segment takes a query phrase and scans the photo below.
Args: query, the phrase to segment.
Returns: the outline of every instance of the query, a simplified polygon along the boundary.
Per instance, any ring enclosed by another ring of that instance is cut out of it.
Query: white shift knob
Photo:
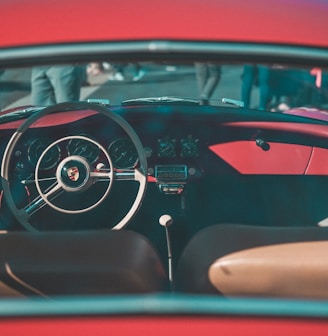
[[[169,215],[162,215],[159,219],[159,224],[165,227],[166,227],[170,226],[173,222],[172,217]]]

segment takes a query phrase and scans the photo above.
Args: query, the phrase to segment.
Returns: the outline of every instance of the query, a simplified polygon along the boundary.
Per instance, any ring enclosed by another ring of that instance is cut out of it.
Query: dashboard
[[[188,107],[166,107],[166,113],[157,114],[163,107],[144,106],[131,109],[122,107],[120,113],[130,124],[140,139],[147,159],[149,181],[156,181],[160,179],[180,179],[184,180],[198,178],[207,174],[299,174],[312,173],[328,174],[328,168],[323,169],[319,162],[327,162],[326,127],[323,123],[311,124],[297,123],[295,117],[285,115],[280,117],[287,119],[288,123],[275,120],[262,120],[250,123],[249,120],[234,122],[235,114],[227,115],[204,114],[191,112],[186,115],[183,110]],[[46,154],[39,163],[41,174],[46,175],[54,170],[60,161],[65,157],[75,155],[84,157],[92,165],[99,167],[104,163],[104,155],[94,141],[98,141],[109,155],[113,166],[117,171],[138,167],[138,153],[132,141],[123,130],[112,123],[108,124],[101,116],[91,113],[78,119],[70,119],[68,111],[64,118],[60,118],[60,123],[39,125],[28,130],[21,139],[14,154],[12,170],[19,180],[24,180],[33,174],[42,153],[46,150]],[[2,153],[9,139],[8,130],[0,130]],[[73,138],[76,136],[82,136],[91,140]]]
[[[217,108],[198,106],[150,106],[112,108],[122,116],[140,139],[143,152],[147,162],[147,195],[143,201],[143,206],[136,217],[139,223],[153,223],[157,221],[164,208],[177,217],[188,216],[188,222],[202,223],[204,217],[208,223],[224,220],[255,222],[249,208],[259,207],[262,202],[263,214],[257,217],[257,221],[267,220],[265,216],[268,206],[274,212],[273,202],[283,208],[280,191],[294,186],[294,178],[281,178],[281,175],[328,175],[327,125],[323,122],[305,123],[302,117],[251,112],[247,114],[245,110],[223,108],[219,114]],[[10,161],[9,174],[22,195],[22,204],[28,203],[27,196],[37,200],[38,193],[34,185],[38,166],[37,178],[42,180],[42,193],[47,196],[47,188],[51,188],[58,173],[58,168],[67,157],[83,157],[92,172],[109,171],[107,155],[117,175],[124,176],[142,165],[137,149],[125,130],[107,117],[88,111],[81,111],[73,118],[70,111],[49,115],[25,131],[18,141]],[[132,186],[121,178],[122,182],[115,183],[107,200],[99,208],[99,218],[109,218],[107,204],[115,204],[110,213],[111,220],[115,222],[134,200],[137,192],[136,182]],[[88,208],[90,199],[99,199],[104,194],[105,183],[96,183],[94,187],[88,189],[86,193],[78,192],[53,200],[57,206],[69,204],[69,208],[78,209],[82,205]],[[80,213],[69,224],[65,221],[65,227],[86,227],[98,225],[103,228],[105,224],[100,219],[96,224],[93,217]],[[12,132],[17,129],[8,123],[0,125],[0,150],[3,155]],[[36,216],[31,219],[34,225],[49,227],[48,207],[40,208]],[[53,218],[53,226],[60,227],[60,214]],[[291,209],[290,220],[296,222],[301,220]],[[271,196],[266,205],[267,196],[259,198],[258,194],[266,194],[267,190],[271,190]],[[309,188],[304,188],[303,203],[307,200]],[[71,165],[70,177],[74,178],[74,165]],[[236,212],[232,204],[243,208]],[[200,197],[206,208],[199,207]],[[326,215],[325,209],[320,212],[320,218]],[[276,215],[272,214],[272,221],[278,220]],[[318,178],[317,185],[325,185]],[[179,199],[165,195],[178,195]],[[29,208],[33,216],[33,208]],[[45,220],[40,220],[44,214]]]

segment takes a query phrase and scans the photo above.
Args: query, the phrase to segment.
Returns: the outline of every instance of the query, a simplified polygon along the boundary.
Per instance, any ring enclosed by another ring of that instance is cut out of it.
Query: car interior
[[[327,179],[328,166],[327,121],[286,112],[268,112],[252,108],[244,108],[236,99],[201,105],[198,99],[162,96],[153,98],[128,99],[113,105],[102,99],[60,103],[53,106],[25,106],[0,114],[0,142],[2,183],[0,221],[0,295],[4,297],[54,297],[72,295],[98,295],[156,293],[211,295],[222,297],[280,297],[309,299],[327,298],[325,250],[328,236]]]

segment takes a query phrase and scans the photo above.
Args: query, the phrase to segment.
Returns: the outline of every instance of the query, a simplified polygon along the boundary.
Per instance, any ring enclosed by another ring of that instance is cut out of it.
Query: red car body
[[[208,0],[200,2],[196,0],[177,2],[172,0],[164,1],[157,1],[145,0],[137,4],[133,1],[111,1],[110,5],[106,0],[96,0],[91,3],[78,1],[45,1],[40,0],[26,3],[20,0],[7,0],[2,2],[1,7],[2,12],[1,31],[5,32],[1,39],[1,47],[12,47],[39,44],[46,44],[93,41],[159,40],[205,40],[212,41],[270,43],[275,44],[304,45],[316,47],[327,47],[326,26],[326,19],[327,3],[323,1],[288,0],[266,1],[256,0],[245,2],[237,0]],[[12,22],[26,23],[27,19],[29,24],[20,29],[12,29]]]

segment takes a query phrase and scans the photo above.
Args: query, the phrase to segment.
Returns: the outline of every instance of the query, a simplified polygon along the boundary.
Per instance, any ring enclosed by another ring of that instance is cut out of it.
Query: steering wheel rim
[[[139,183],[138,191],[130,208],[124,216],[110,229],[117,230],[124,228],[132,219],[138,211],[141,205],[146,192],[147,182],[147,159],[141,142],[138,136],[128,122],[119,115],[100,105],[84,102],[68,102],[54,105],[43,109],[37,112],[24,121],[12,135],[6,147],[3,157],[1,168],[1,175],[4,198],[9,208],[22,227],[31,232],[40,232],[29,221],[29,214],[23,209],[17,208],[10,188],[9,175],[10,160],[13,155],[16,145],[25,132],[37,121],[48,114],[59,112],[88,110],[92,110],[105,116],[123,129],[134,144],[138,155],[139,167],[133,169],[133,179]],[[109,155],[107,151],[111,173],[113,179],[113,166]],[[41,156],[36,166],[39,167]],[[109,184],[109,190],[111,187],[112,179]],[[110,189],[103,200],[108,196]],[[88,138],[91,142],[93,141]],[[41,198],[43,197],[39,194]]]

